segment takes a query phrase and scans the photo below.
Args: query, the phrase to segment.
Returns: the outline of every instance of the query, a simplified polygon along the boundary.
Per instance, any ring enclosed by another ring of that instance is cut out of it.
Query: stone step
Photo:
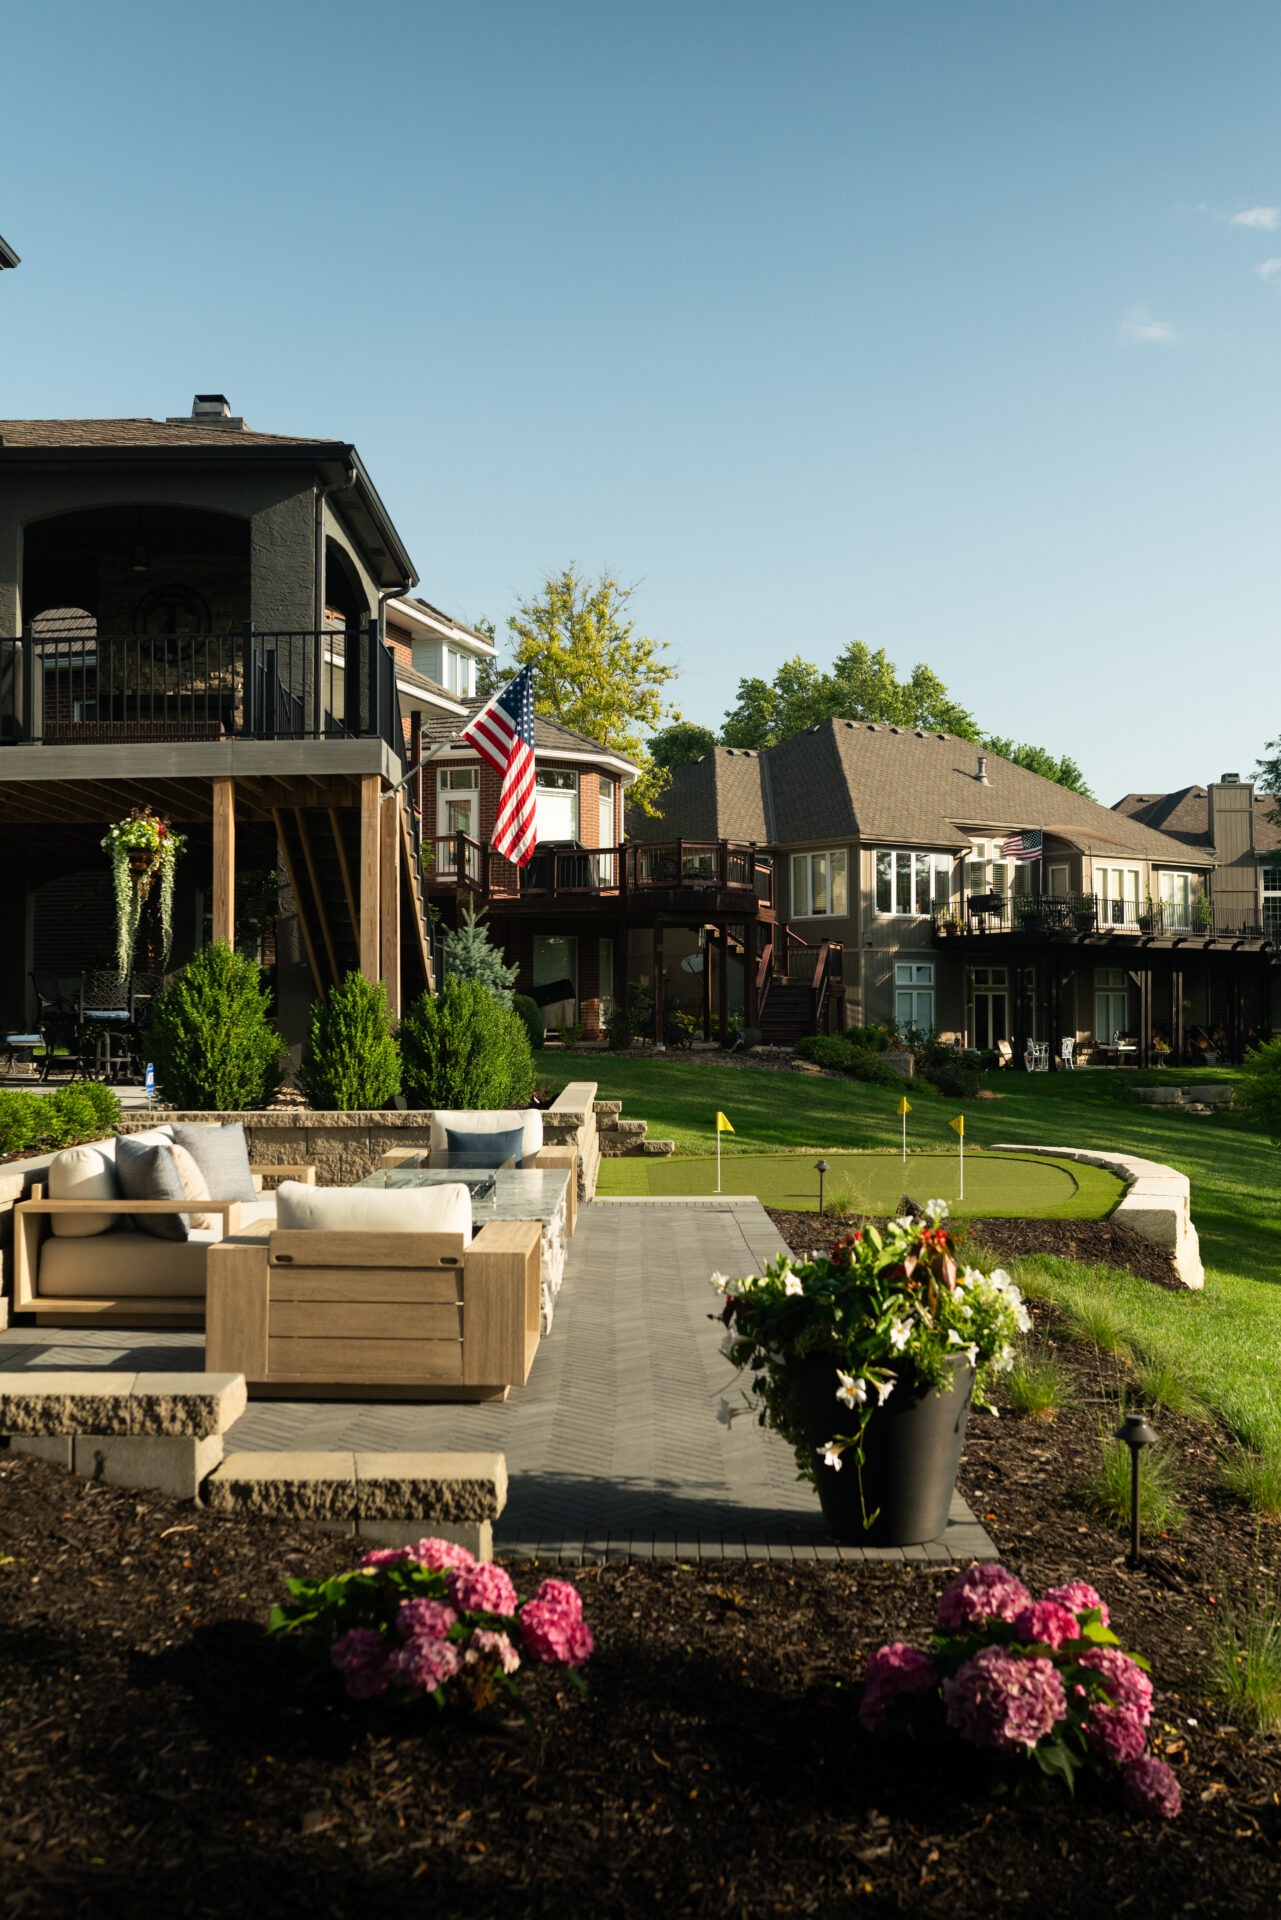
[[[594,1111],[598,1119],[609,1116],[617,1116],[621,1113],[623,1102],[619,1100],[595,1100],[594,1105]]]
[[[214,1512],[303,1519],[381,1545],[405,1545],[427,1534],[449,1539],[486,1559],[492,1556],[492,1524],[507,1504],[507,1471],[504,1453],[297,1451],[234,1452],[206,1479],[203,1501]]]
[[[603,1127],[598,1130],[601,1141],[620,1141],[624,1140],[637,1141],[644,1139],[647,1133],[648,1122],[642,1119],[619,1119],[611,1126]]]
[[[675,1153],[675,1142],[671,1140],[653,1139],[647,1139],[641,1145],[641,1153],[646,1156],[663,1157],[669,1157]]]

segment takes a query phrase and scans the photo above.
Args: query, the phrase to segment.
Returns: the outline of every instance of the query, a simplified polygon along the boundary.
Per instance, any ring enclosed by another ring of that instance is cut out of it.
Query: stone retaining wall
[[[999,1143],[990,1150],[1073,1159],[1114,1173],[1126,1183],[1127,1191],[1109,1218],[1170,1254],[1178,1279],[1191,1290],[1204,1286],[1204,1272],[1199,1253],[1199,1239],[1190,1214],[1190,1185],[1187,1178],[1172,1167],[1132,1155],[1070,1147]]]

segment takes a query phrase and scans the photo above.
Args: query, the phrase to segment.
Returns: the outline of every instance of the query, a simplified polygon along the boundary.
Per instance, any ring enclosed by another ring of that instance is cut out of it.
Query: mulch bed
[[[585,1697],[544,1671],[528,1695],[533,1719],[421,1717],[379,1729],[333,1696],[301,1692],[296,1650],[264,1639],[261,1626],[286,1574],[350,1565],[352,1544],[290,1525],[240,1521],[75,1479],[42,1462],[0,1453],[0,1915],[366,1915],[387,1898],[408,1895],[412,1911],[445,1915],[985,1915],[1009,1909],[1082,1915],[1274,1912],[1281,1895],[1281,1742],[1250,1737],[1230,1723],[1206,1676],[1207,1633],[1215,1608],[1277,1562],[1278,1529],[1256,1524],[1218,1488],[1216,1429],[1157,1412],[1163,1447],[1180,1465],[1188,1520],[1129,1571],[1116,1527],[1084,1510],[1072,1492],[1096,1457],[1099,1421],[1114,1422],[1125,1371],[1111,1359],[1056,1341],[1054,1320],[1039,1310],[1037,1337],[1067,1368],[1075,1398],[1051,1423],[973,1416],[960,1483],[1014,1570],[1037,1588],[1079,1575],[1103,1591],[1124,1644],[1150,1657],[1157,1693],[1153,1735],[1181,1778],[1186,1810],[1176,1823],[1137,1823],[1095,1790],[1036,1809],[989,1798],[972,1751],[902,1749],[864,1737],[855,1720],[862,1659],[881,1640],[926,1637],[944,1571],[922,1568],[652,1563],[575,1571],[598,1642]],[[517,1585],[526,1593],[545,1570],[516,1565]]]
[[[1048,1254],[1089,1265],[1106,1266],[1126,1271],[1155,1284],[1182,1291],[1182,1285],[1167,1254],[1128,1229],[1109,1220],[1014,1219],[967,1220],[950,1223],[963,1247],[970,1242],[983,1249],[983,1254],[1009,1260],[1032,1254]],[[864,1223],[861,1219],[840,1220],[815,1213],[765,1209],[787,1244],[799,1252],[826,1251],[855,1227]]]

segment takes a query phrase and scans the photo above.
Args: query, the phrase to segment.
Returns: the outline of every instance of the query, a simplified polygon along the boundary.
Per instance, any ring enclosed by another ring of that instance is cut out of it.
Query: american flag
[[[1016,860],[1028,861],[1041,859],[1043,854],[1043,830],[1026,830],[1010,835],[1003,843],[1003,854]]]
[[[528,862],[536,848],[536,812],[534,735],[533,669],[528,665],[471,719],[461,736],[502,779],[497,818],[490,840],[494,849],[520,867]]]

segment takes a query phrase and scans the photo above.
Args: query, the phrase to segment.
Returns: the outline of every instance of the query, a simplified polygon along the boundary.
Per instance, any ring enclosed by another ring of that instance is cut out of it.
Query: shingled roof
[[[1177,839],[1187,845],[1213,852],[1210,824],[1209,790],[1203,786],[1191,786],[1163,794],[1128,794],[1115,804],[1114,810]],[[1281,850],[1281,823],[1273,816],[1281,810],[1281,803],[1266,795],[1255,793],[1253,797],[1254,838],[1256,851],[1272,852]]]
[[[309,448],[336,444],[328,440],[255,432],[244,428],[198,422],[162,422],[145,418],[104,419],[0,420],[0,444],[6,448],[41,449],[78,448],[165,448],[197,447],[204,451],[221,446],[252,447],[264,446]]]
[[[1033,827],[1091,853],[1171,862],[1190,858],[1186,845],[987,751],[985,782],[978,777],[978,746],[953,736],[862,722],[829,720],[756,755],[720,748],[675,771],[662,803],[662,817],[639,828],[648,839],[674,835],[752,840],[772,846],[858,839],[871,844],[957,848],[977,834],[994,837]],[[1190,863],[1209,864],[1209,854]]]
[[[590,755],[605,763],[611,762],[636,773],[635,763],[619,752],[577,731],[544,716],[536,715],[534,726],[535,752],[555,757],[558,752],[581,756]],[[461,734],[467,720],[456,720],[446,715],[424,716],[423,737],[436,743],[457,740],[461,746]],[[472,700],[466,703],[467,719],[480,710],[485,701]]]

